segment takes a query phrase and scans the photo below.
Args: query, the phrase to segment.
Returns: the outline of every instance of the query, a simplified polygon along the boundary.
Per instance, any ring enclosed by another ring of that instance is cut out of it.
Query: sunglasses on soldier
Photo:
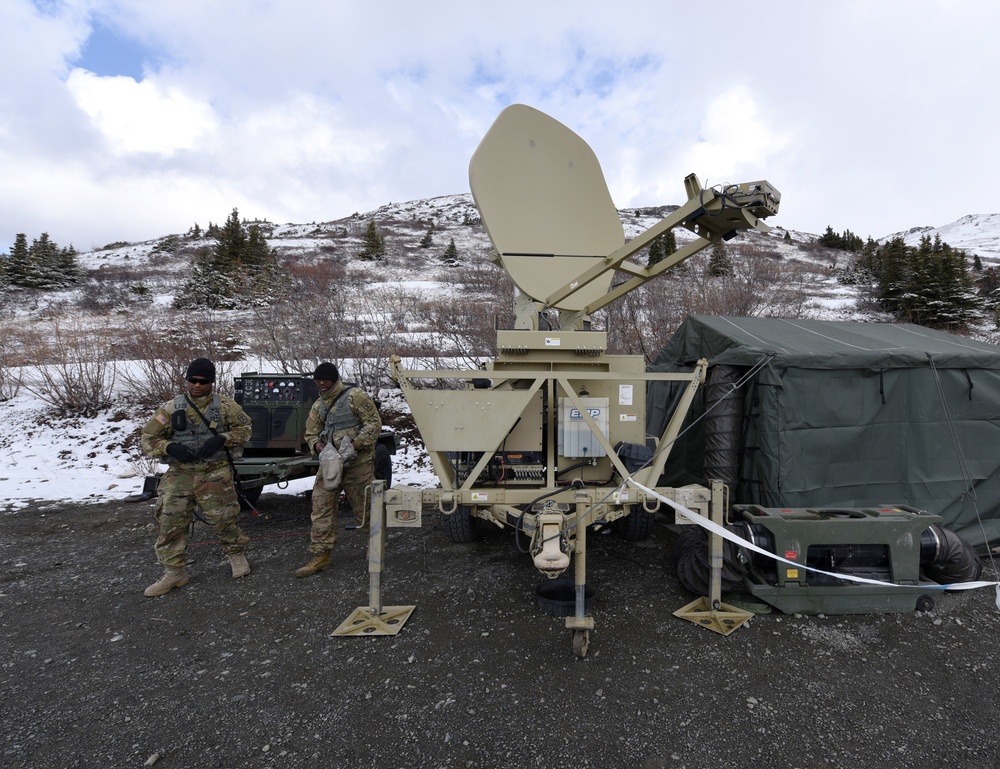
[[[204,385],[211,384],[211,381],[206,379],[200,378],[187,378],[187,381],[192,384],[199,385]]]

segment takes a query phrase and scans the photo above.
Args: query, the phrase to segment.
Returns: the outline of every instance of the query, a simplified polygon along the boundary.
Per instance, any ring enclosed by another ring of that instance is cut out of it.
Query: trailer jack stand
[[[688,620],[726,636],[754,616],[752,612],[721,602],[721,579],[723,560],[723,537],[711,530],[708,535],[709,549],[709,596],[699,598],[689,604],[674,612],[674,616]],[[713,480],[712,489],[713,502],[711,506],[710,519],[719,526],[723,524],[722,507],[722,483]]]
[[[384,481],[377,480],[372,484],[371,497],[368,568],[370,579],[369,606],[356,608],[333,632],[332,636],[381,636],[398,634],[416,607],[412,606],[382,606],[381,578],[385,545],[385,535],[386,521],[384,499]]]
[[[755,615],[749,612],[731,605],[719,602],[714,605],[705,597],[700,597],[691,603],[674,612],[674,616],[691,621],[701,626],[722,634],[727,635]]]

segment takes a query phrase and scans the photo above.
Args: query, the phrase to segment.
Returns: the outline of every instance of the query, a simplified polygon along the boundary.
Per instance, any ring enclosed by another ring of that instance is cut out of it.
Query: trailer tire
[[[391,455],[388,449],[384,444],[378,443],[375,448],[374,457],[374,474],[376,479],[384,481],[386,488],[391,487],[392,483],[392,470]]]
[[[656,513],[648,511],[638,505],[633,507],[631,512],[627,516],[615,520],[612,525],[616,533],[623,539],[630,542],[637,542],[646,540],[652,534]]]
[[[263,485],[242,489],[242,496],[239,500],[241,511],[247,511],[254,507],[261,496],[263,489]]]
[[[467,506],[460,506],[452,513],[443,515],[443,527],[454,543],[471,543],[477,539],[482,529],[482,520],[471,515],[471,509]]]

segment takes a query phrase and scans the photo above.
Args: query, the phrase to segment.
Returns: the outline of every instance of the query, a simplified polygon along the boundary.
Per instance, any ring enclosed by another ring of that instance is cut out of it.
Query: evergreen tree
[[[822,246],[830,248],[855,252],[860,252],[864,245],[864,241],[858,236],[848,230],[841,234],[834,232],[831,226],[828,225],[823,235],[818,239],[817,243]]]
[[[721,277],[731,275],[733,271],[732,263],[729,256],[726,248],[724,242],[720,240],[713,244],[707,269],[709,274],[714,277]]]
[[[828,225],[824,233],[817,241],[818,244],[825,247],[835,248],[839,247],[839,236],[833,231],[832,226]]]
[[[433,223],[432,223],[423,237],[420,242],[420,247],[425,249],[430,247],[433,243],[432,232],[433,234],[434,228]]]
[[[673,231],[671,230],[658,236],[651,242],[648,248],[647,267],[651,267],[676,252],[677,248],[676,237]]]
[[[268,303],[274,301],[279,283],[277,252],[269,247],[259,224],[248,224],[240,220],[238,211],[235,207],[222,228],[210,224],[209,231],[215,233],[216,243],[214,248],[203,248],[198,251],[192,267],[192,274],[173,303],[177,308],[201,306],[217,309],[232,309]]]
[[[77,253],[72,246],[61,249],[45,232],[28,247],[26,236],[22,233],[17,235],[6,266],[6,278],[9,284],[17,287],[44,290],[52,290],[68,287],[79,279],[80,269],[77,263]]]
[[[6,268],[7,282],[13,286],[24,286],[30,269],[27,239],[25,233],[18,233],[15,237],[15,241],[11,249]]]
[[[58,247],[49,237],[48,233],[43,233],[40,237],[33,240],[28,250],[28,274],[24,276],[21,285],[26,288],[32,288],[46,290],[54,287],[54,282],[52,272],[58,253]]]
[[[442,256],[442,259],[447,262],[450,261],[457,261],[459,254],[453,238],[452,238]]]
[[[71,244],[70,246],[60,249],[55,259],[53,266],[53,278],[54,284],[58,287],[67,287],[74,284],[79,280],[81,273],[77,259],[77,252]]]
[[[385,246],[384,237],[377,229],[373,219],[369,221],[364,241],[364,246],[358,255],[360,259],[371,261],[379,261],[385,258]]]
[[[658,237],[653,239],[648,246],[647,267],[651,267],[663,260],[663,258],[660,240]]]
[[[982,301],[976,294],[967,266],[965,253],[952,248],[937,237],[933,241],[925,235],[917,247],[907,247],[900,236],[879,247],[874,247],[871,240],[865,245],[858,263],[859,269],[865,269],[872,275],[877,286],[877,299],[881,307],[899,320],[947,330],[965,330],[982,309]]]

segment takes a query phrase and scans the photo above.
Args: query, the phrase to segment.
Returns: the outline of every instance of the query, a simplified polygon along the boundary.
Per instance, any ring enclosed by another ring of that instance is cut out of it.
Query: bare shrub
[[[345,357],[354,358],[353,375],[358,384],[371,392],[377,392],[382,383],[388,380],[389,374],[388,361],[390,356],[407,346],[409,328],[418,318],[418,309],[421,305],[421,297],[395,290],[381,289],[370,289],[355,296],[354,321],[346,327],[347,333],[341,339],[341,350]]]
[[[313,262],[291,262],[285,265],[288,284],[284,293],[285,298],[273,305],[253,308],[254,323],[248,331],[253,348],[263,357],[274,362],[286,374],[311,371],[318,361],[340,359],[340,341],[347,327],[347,306],[358,290],[353,282],[348,282],[344,265],[332,260],[321,260]]]
[[[0,328],[0,401],[10,400],[18,395],[23,384],[25,367],[38,362],[37,353],[41,337],[35,330],[22,328],[19,324],[9,323]]]
[[[232,377],[239,354],[231,348],[234,342],[231,320],[222,321],[223,315],[206,309],[192,315],[175,312],[131,314],[126,319],[117,345],[121,380],[127,387],[126,399],[145,408],[154,408],[185,389],[184,378],[189,361],[199,357],[207,357],[216,364],[216,390],[230,396],[233,391]]]
[[[24,384],[25,388],[54,409],[58,414],[91,418],[110,406],[116,375],[113,345],[105,333],[74,323],[63,324],[55,321],[48,324],[45,336],[40,340],[42,356],[48,362],[38,366]]]
[[[456,359],[470,365],[477,365],[480,358],[486,356],[493,357],[497,355],[497,334],[498,316],[503,319],[500,323],[509,328],[513,323],[513,314],[509,306],[502,309],[495,300],[478,300],[455,301],[448,299],[438,299],[424,304],[423,311],[434,334],[433,350],[429,352],[436,363],[442,358]]]
[[[655,358],[663,344],[676,330],[687,316],[697,314],[746,317],[801,317],[805,314],[807,270],[777,258],[773,250],[751,242],[730,245],[731,272],[714,277],[708,268],[709,254],[698,254],[659,279],[655,279],[608,306],[604,313],[604,321],[609,332],[609,348],[613,353],[642,354],[648,364]]]
[[[80,282],[77,306],[81,309],[94,312],[102,312],[139,305],[148,305],[152,303],[153,292],[149,284],[149,271],[140,271],[123,267],[114,266],[92,271]]]
[[[465,291],[490,297],[494,297],[496,301],[505,303],[508,308],[511,304],[513,295],[513,286],[505,270],[484,257],[462,261],[444,274],[446,282],[462,286]]]

